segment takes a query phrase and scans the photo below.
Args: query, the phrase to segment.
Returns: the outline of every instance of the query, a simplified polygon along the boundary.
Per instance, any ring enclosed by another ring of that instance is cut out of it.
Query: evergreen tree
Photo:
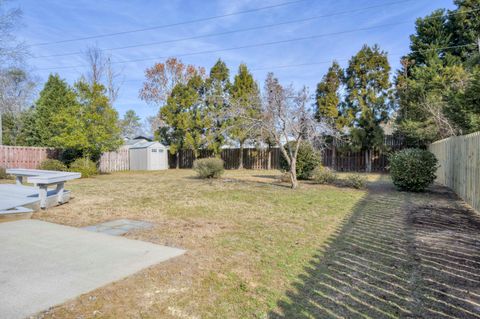
[[[448,20],[444,9],[440,9],[425,17],[417,19],[415,25],[416,33],[410,36],[411,43],[410,47],[412,51],[408,56],[410,61],[414,61],[415,65],[425,65],[428,60],[432,58],[432,55],[441,58],[451,53],[444,48],[450,46],[452,36],[451,31],[447,25]]]
[[[81,79],[75,84],[75,86],[78,97],[80,117],[87,143],[81,148],[85,157],[89,157],[96,159],[104,152],[111,151],[117,149],[122,143],[120,136],[120,129],[118,126],[118,113],[111,105],[107,92],[104,86],[98,83],[88,83]],[[71,136],[66,135],[66,141],[71,140],[75,135]]]
[[[200,75],[195,75],[188,81],[187,86],[188,94],[192,96],[192,104],[187,105],[188,109],[186,115],[186,123],[185,146],[189,149],[193,150],[195,156],[199,156],[199,150],[207,145],[207,129],[214,125],[212,118],[205,107],[205,82]]]
[[[185,149],[192,149],[197,156],[198,152],[204,141],[205,128],[212,124],[207,121],[204,121],[203,98],[205,84],[201,76],[197,74],[190,79],[186,84],[180,83],[174,87],[167,101],[166,105],[160,109],[160,116],[169,129],[161,131],[167,135],[161,138],[170,141],[170,152],[177,155],[177,168],[178,166],[178,151]]]
[[[69,88],[65,82],[54,76],[51,81],[52,85],[48,85],[41,96],[36,110],[37,118],[37,126],[36,131],[40,133],[46,145],[59,148],[72,150],[94,160],[98,159],[102,152],[114,150],[121,145],[120,132],[118,125],[118,114],[111,106],[104,87],[99,84],[88,84],[82,79],[75,84],[75,91]],[[43,127],[48,119],[48,127]],[[41,130],[48,130],[47,134]]]
[[[411,46],[412,52],[402,59],[403,68],[396,75],[397,100],[399,108],[397,120],[400,133],[406,137],[409,143],[418,146],[425,145],[435,140],[458,134],[466,134],[478,129],[477,118],[474,105],[470,105],[466,90],[470,86],[469,82],[475,79],[476,66],[480,60],[478,53],[478,43],[480,31],[480,8],[477,0],[456,0],[457,9],[446,12],[442,9],[435,11],[427,17],[417,20],[415,34],[411,36]]]
[[[76,109],[78,105],[75,92],[58,74],[53,75],[51,74],[45,84],[43,89],[40,93],[40,96],[36,103],[35,112],[35,128],[31,133],[30,139],[34,145],[41,146],[57,146],[57,144],[52,141],[54,137],[61,133],[62,128],[62,124],[57,121],[53,121],[54,116],[58,118],[60,114],[67,112],[72,109]]]
[[[344,122],[339,111],[341,102],[340,89],[343,82],[343,71],[335,60],[327,73],[323,78],[321,82],[317,84],[315,105],[316,107],[316,116],[318,119],[322,118],[327,119],[339,129],[343,128]]]
[[[31,138],[35,136],[35,112],[33,108],[29,108],[19,113],[15,113],[11,112],[4,114],[2,118],[3,136],[3,145],[10,145],[35,146],[35,140]]]
[[[230,71],[224,62],[220,58],[212,68],[211,68],[209,77],[206,81],[206,115],[213,124],[212,126],[208,127],[206,132],[207,146],[209,149],[213,150],[217,156],[220,152],[220,148],[224,143],[224,137],[222,131],[224,124],[221,114],[228,106],[229,98],[229,92],[231,85],[229,77],[230,77]]]
[[[381,124],[386,123],[391,108],[390,97],[391,84],[389,79],[390,67],[386,53],[380,50],[379,46],[370,47],[366,45],[349,61],[345,80],[347,93],[346,100],[347,104],[346,115],[350,121],[351,129],[351,137],[353,145],[360,149],[366,150],[366,154],[367,171],[371,171],[372,150],[383,146],[383,131]]]
[[[235,105],[236,108],[240,108],[244,110],[243,114],[250,118],[256,118],[260,117],[261,111],[261,102],[259,88],[252,75],[245,64],[240,64],[237,75],[235,75],[234,82],[230,91],[231,99],[231,103]],[[256,133],[248,129],[241,124],[246,120],[240,117],[236,117],[231,119],[234,129],[230,131],[231,138],[238,141],[240,146],[239,163],[239,169],[243,169],[243,151],[244,145],[247,140],[255,137]]]
[[[478,0],[455,0],[454,2],[458,9],[449,12],[450,16],[448,23],[448,26],[452,35],[451,40],[451,45],[456,46],[452,51],[454,55],[458,56],[470,67],[480,64],[480,56],[479,52],[480,44],[480,4]]]

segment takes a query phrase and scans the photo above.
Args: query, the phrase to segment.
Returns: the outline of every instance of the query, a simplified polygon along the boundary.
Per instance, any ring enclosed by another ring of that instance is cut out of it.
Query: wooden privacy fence
[[[280,165],[279,161],[280,157],[280,150],[277,148],[266,149],[246,148],[243,151],[243,167],[247,169],[279,169]],[[213,156],[213,152],[209,150],[199,150],[199,157],[195,157],[193,150],[183,150],[176,154],[169,153],[169,168],[192,168],[194,160],[197,158],[205,158]],[[238,169],[240,162],[240,148],[232,148],[230,149],[223,149],[220,155],[224,162],[225,169]]]
[[[431,144],[428,149],[437,157],[440,166],[437,171],[437,182],[449,187],[453,190],[476,210],[480,211],[480,132],[467,135],[448,138]]]
[[[119,171],[126,171],[130,169],[129,154],[129,149],[126,147],[121,147],[118,151],[114,152],[109,152],[103,153],[100,159],[99,164],[99,168],[100,172],[105,173],[109,173]]]
[[[33,147],[11,146],[0,145],[0,167],[7,168],[25,168],[34,169],[38,168],[42,161],[49,158],[57,158],[59,154],[57,150],[49,148],[37,147]]]
[[[49,148],[34,147],[4,146],[0,146],[0,166],[7,168],[37,168],[44,159],[51,158],[58,159],[61,151]],[[365,151],[357,152],[338,152],[331,145],[323,151],[322,157],[323,165],[339,171],[365,171],[366,165]],[[247,169],[280,169],[281,152],[279,148],[262,149],[252,148],[245,148],[242,155],[243,161],[243,167]],[[99,162],[99,168],[101,172],[106,173],[121,171],[126,171],[130,169],[129,154],[129,148],[125,146],[114,152],[107,152],[102,155]],[[173,155],[169,153],[169,168],[193,168],[193,163],[196,158],[192,150],[183,150],[178,153]],[[238,169],[240,161],[240,148],[230,148],[221,150],[221,158],[224,160],[226,169]],[[388,153],[377,151],[372,153],[372,171],[383,172],[387,170],[388,160]],[[399,149],[403,147],[403,140],[395,137],[386,136],[384,143],[391,150]],[[200,150],[198,158],[213,157],[213,152],[208,150]]]
[[[322,160],[323,166],[328,167],[337,171],[352,172],[363,172],[367,169],[366,153],[365,151],[353,152],[338,152],[331,148],[329,149],[325,149],[322,154]],[[387,172],[388,160],[389,153],[380,151],[372,151],[372,172]]]
[[[332,168],[338,171],[365,171],[366,167],[366,160],[365,151],[353,152],[338,152],[331,148],[323,150],[322,157],[322,161],[324,166]],[[247,148],[243,150],[243,167],[247,169],[280,169],[280,159],[282,155],[279,148],[263,149]],[[169,168],[175,168],[189,168],[193,168],[193,163],[196,158],[192,150],[183,150],[178,153],[178,163],[177,160],[177,154],[169,154]],[[223,149],[220,157],[224,160],[226,169],[237,169],[239,166],[239,159],[240,149],[236,148],[230,149]],[[372,171],[377,172],[383,172],[387,171],[388,161],[388,152],[375,151],[372,155]],[[213,156],[213,152],[206,150],[200,150],[198,158],[204,158]]]

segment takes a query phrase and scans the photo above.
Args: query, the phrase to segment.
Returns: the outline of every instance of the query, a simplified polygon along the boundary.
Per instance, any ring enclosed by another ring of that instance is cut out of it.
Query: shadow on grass
[[[459,318],[480,318],[480,223],[479,216],[462,205],[452,193],[443,189],[434,190],[427,194],[413,195],[394,191],[389,184],[378,183],[356,207],[351,216],[335,234],[324,254],[320,252],[312,259],[302,275],[293,283],[293,287],[277,305],[278,311],[269,313],[269,318]]]

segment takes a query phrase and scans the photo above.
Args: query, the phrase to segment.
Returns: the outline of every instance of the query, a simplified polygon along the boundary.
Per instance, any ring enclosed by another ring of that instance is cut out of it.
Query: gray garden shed
[[[162,144],[158,142],[145,142],[143,143],[135,144],[129,148],[130,170],[163,170],[168,169],[168,148]]]

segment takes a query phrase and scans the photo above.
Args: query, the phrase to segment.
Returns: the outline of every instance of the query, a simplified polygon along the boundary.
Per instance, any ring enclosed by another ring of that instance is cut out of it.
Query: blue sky
[[[409,51],[409,35],[413,33],[415,19],[425,15],[438,8],[453,8],[453,0],[417,0],[399,3],[403,0],[307,0],[303,1],[281,0],[256,1],[252,0],[168,0],[128,0],[106,1],[78,0],[74,1],[48,0],[23,0],[16,3],[23,9],[23,26],[18,35],[29,44],[32,57],[28,61],[29,66],[38,76],[41,81],[45,81],[51,72],[58,73],[71,84],[86,70],[83,54],[60,57],[34,58],[41,56],[84,51],[87,47],[95,45],[103,49],[171,40],[195,36],[212,34],[321,16],[327,16],[306,21],[243,32],[139,47],[104,52],[111,55],[116,67],[122,71],[124,79],[119,98],[115,105],[121,116],[127,109],[134,109],[142,118],[158,113],[157,107],[146,104],[137,97],[141,87],[145,69],[169,56],[175,56],[204,51],[216,51],[228,48],[327,34],[322,37],[306,40],[180,57],[184,62],[205,67],[208,71],[218,58],[224,59],[234,76],[240,63],[247,63],[261,87],[267,71],[273,71],[284,84],[292,83],[298,87],[306,84],[312,93],[333,59],[337,59],[343,67],[347,64],[346,60],[357,52],[363,44],[378,44],[390,54],[389,58],[393,69],[399,68],[399,57]],[[134,30],[233,13],[288,2],[295,2],[283,6],[206,21],[153,30],[79,41],[67,42],[39,46],[35,44]],[[120,62],[135,59],[149,59],[145,61],[126,63]],[[381,6],[374,9],[356,10],[377,5]],[[356,11],[354,12],[331,16],[337,12]],[[319,63],[317,64],[293,67],[286,66]]]

